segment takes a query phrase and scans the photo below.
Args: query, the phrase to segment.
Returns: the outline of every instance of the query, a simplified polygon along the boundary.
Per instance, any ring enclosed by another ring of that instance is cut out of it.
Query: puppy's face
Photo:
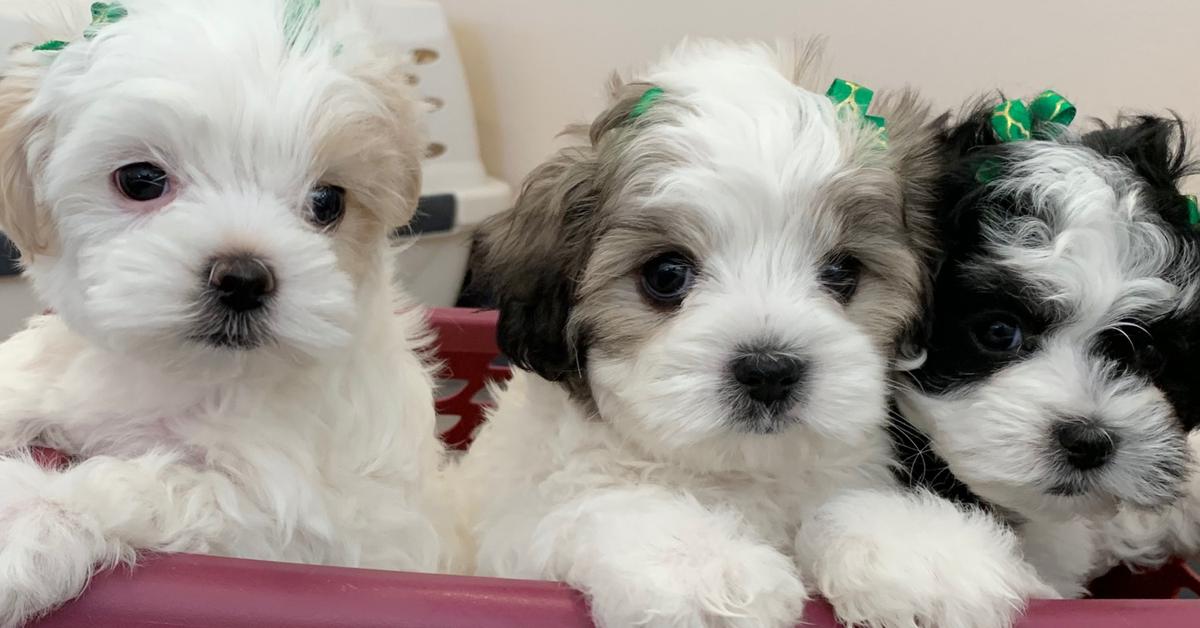
[[[1193,383],[1200,342],[1196,236],[1187,219],[1187,205],[1174,186],[1187,167],[1173,144],[1175,123],[1147,117],[1071,139],[979,147],[978,138],[987,136],[985,113],[948,134],[951,168],[944,181],[943,215],[948,257],[936,284],[928,361],[915,375],[917,393],[911,396],[939,454],[973,491],[996,504],[1021,512],[1080,512],[1125,502],[1146,506],[1162,505],[1174,497],[1187,460],[1184,433],[1200,419],[1200,396]],[[981,162],[1002,163],[1000,178],[983,185],[974,178]]]
[[[778,51],[701,44],[680,50],[637,83],[617,86],[614,106],[592,125],[588,148],[566,150],[533,173],[514,212],[487,226],[480,242],[484,264],[500,303],[503,348],[517,361],[594,402],[601,417],[644,446],[660,453],[689,451],[713,460],[742,460],[758,445],[778,443],[782,433],[805,433],[854,442],[879,423],[885,390],[884,371],[899,333],[916,309],[922,273],[920,244],[914,242],[904,204],[917,193],[903,186],[899,161],[919,172],[924,156],[908,142],[923,113],[909,101],[887,112],[892,144],[882,149],[872,129],[839,119],[826,96],[799,87]],[[634,105],[652,84],[664,92],[641,116],[630,116]]]
[[[385,272],[383,253],[388,230],[409,220],[419,187],[417,135],[397,67],[374,56],[350,16],[329,9],[300,23],[288,20],[284,0],[264,2],[135,0],[124,3],[129,15],[88,41],[80,37],[60,53],[19,50],[0,86],[0,164],[6,188],[1,224],[21,249],[38,291],[73,327],[103,345],[172,361],[278,352],[301,356],[345,344],[352,334],[356,310]]]

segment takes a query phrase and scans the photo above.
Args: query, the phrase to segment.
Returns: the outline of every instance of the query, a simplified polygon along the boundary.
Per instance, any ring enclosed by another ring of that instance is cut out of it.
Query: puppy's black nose
[[[763,352],[741,355],[732,362],[732,373],[735,379],[742,387],[746,395],[760,403],[771,404],[783,401],[791,397],[805,375],[807,368],[803,360],[784,354]]]
[[[1054,430],[1056,439],[1066,453],[1067,463],[1079,470],[1090,470],[1101,466],[1107,462],[1116,449],[1116,439],[1114,435],[1093,423],[1084,421],[1067,421],[1059,424]]]
[[[263,306],[266,300],[275,290],[275,279],[269,266],[263,260],[247,255],[239,255],[215,259],[209,270],[209,286],[221,304],[236,312],[244,312],[254,310]]]

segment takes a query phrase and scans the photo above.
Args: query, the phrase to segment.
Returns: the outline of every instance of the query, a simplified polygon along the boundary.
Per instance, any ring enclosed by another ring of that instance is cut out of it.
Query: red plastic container
[[[484,628],[591,627],[585,600],[580,594],[559,583],[375,571],[184,555],[147,557],[135,571],[119,569],[96,576],[83,596],[35,624],[40,628],[96,627],[259,628],[343,627],[348,628]],[[1139,575],[1118,569],[1095,583],[1098,598],[1131,598],[1033,602],[1018,628],[1200,628],[1200,600],[1141,598],[1173,598],[1185,589],[1200,594],[1200,578],[1179,562],[1157,572]],[[479,394],[488,380],[507,377],[507,368],[497,364],[496,313],[445,308],[431,313],[447,378],[464,384],[438,402],[439,413],[459,418],[443,435],[450,446],[465,450],[483,417]],[[811,604],[803,621],[811,628],[837,627],[827,604]],[[61,462],[50,453],[46,461],[51,464]]]

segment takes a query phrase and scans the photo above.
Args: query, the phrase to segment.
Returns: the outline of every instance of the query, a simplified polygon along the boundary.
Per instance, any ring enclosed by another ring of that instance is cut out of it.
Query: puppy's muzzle
[[[221,305],[235,313],[249,312],[263,307],[276,288],[275,276],[269,265],[261,259],[248,255],[238,255],[218,258],[212,262],[208,272],[208,287]]]

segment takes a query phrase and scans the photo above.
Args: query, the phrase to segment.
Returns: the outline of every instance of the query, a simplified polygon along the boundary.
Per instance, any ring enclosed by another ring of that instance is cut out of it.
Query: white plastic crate
[[[413,60],[410,80],[427,107],[428,142],[424,167],[423,200],[413,227],[419,235],[398,238],[397,274],[408,290],[424,303],[437,306],[448,306],[454,303],[461,288],[467,265],[471,235],[482,220],[507,208],[511,202],[511,190],[506,184],[487,175],[481,161],[473,109],[462,64],[444,13],[438,3],[428,0],[358,0],[374,24],[389,24],[391,41],[409,52]]]
[[[506,184],[487,175],[480,158],[474,113],[458,51],[441,7],[431,0],[356,0],[371,24],[380,25],[389,42],[412,58],[411,74],[403,78],[411,83],[425,104],[428,136],[421,204],[411,230],[397,236],[396,276],[419,301],[436,307],[453,305],[461,288],[468,261],[470,238],[476,226],[484,219],[509,207],[512,192]],[[20,328],[24,319],[40,309],[30,289],[19,277],[5,274],[0,260],[0,340]],[[0,52],[31,37],[24,24],[0,14]]]

